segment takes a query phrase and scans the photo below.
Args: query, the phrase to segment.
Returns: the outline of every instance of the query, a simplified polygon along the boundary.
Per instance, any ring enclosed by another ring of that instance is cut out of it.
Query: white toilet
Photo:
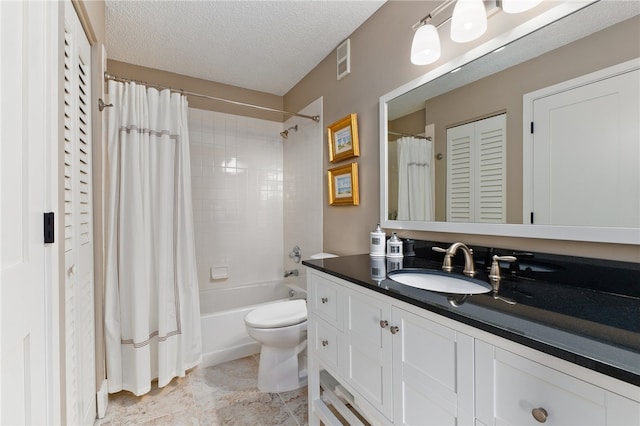
[[[256,309],[248,313],[244,320],[249,336],[261,343],[258,380],[258,389],[264,392],[283,392],[297,389],[307,384],[306,362],[307,330],[307,309],[305,300],[301,299],[273,303]]]

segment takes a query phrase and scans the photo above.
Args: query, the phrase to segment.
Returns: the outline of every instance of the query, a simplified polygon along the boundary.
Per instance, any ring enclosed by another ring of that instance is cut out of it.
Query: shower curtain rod
[[[432,139],[431,137],[427,137],[418,135],[409,134],[401,133],[393,131],[388,131],[388,134],[397,136],[401,136],[414,137],[419,139],[423,139],[431,141]]]
[[[273,112],[280,113],[291,116],[295,116],[310,119],[316,122],[320,122],[320,116],[316,115],[313,116],[302,114],[285,111],[267,107],[255,105],[247,103],[211,96],[198,93],[185,91],[181,89],[176,89],[160,85],[149,83],[143,81],[120,77],[105,72],[104,75],[105,80],[111,80],[119,82],[132,82],[162,90],[166,89],[186,95],[208,99],[256,109]]]

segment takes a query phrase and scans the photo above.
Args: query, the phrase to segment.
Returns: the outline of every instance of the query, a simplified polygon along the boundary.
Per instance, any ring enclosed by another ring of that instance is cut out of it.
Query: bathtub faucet
[[[294,269],[292,270],[285,270],[284,275],[285,278],[291,276],[298,276],[299,274],[299,273],[298,269]]]

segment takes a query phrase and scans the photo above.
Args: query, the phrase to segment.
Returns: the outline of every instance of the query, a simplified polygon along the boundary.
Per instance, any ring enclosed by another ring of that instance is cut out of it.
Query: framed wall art
[[[357,115],[353,113],[330,125],[327,129],[328,133],[329,155],[330,162],[334,163],[346,159],[359,156],[359,147],[357,123]]]
[[[329,201],[329,205],[352,205],[357,206],[359,202],[358,173],[358,167],[357,163],[352,163],[347,165],[334,168],[328,170],[328,179]]]

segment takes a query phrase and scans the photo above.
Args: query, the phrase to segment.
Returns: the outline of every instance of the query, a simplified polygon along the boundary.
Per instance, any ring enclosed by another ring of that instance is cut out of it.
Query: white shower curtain
[[[433,142],[428,140],[405,136],[397,140],[398,158],[398,209],[397,220],[434,220],[434,189]]]
[[[107,375],[110,393],[127,390],[139,395],[149,392],[152,379],[157,378],[159,388],[164,386],[177,376],[182,376],[202,360],[199,300],[195,252],[186,97],[168,90],[160,91],[137,84],[109,81],[109,100],[114,106],[108,109],[108,151],[106,168],[108,184],[106,244],[105,299],[105,322]]]

